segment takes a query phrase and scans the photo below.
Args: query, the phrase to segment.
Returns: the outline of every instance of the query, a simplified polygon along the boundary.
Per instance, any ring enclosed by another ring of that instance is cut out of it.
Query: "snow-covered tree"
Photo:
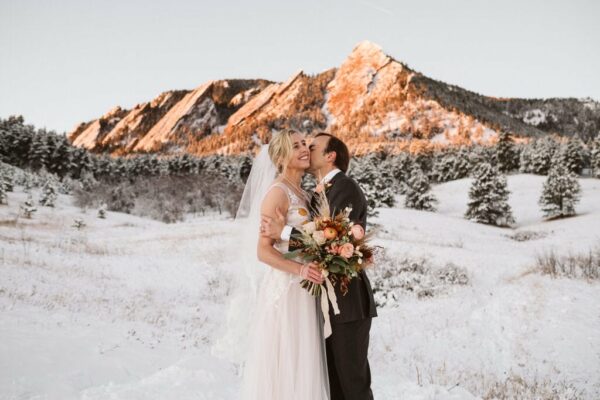
[[[471,150],[466,146],[461,146],[458,150],[456,154],[455,165],[454,164],[455,172],[454,179],[460,179],[468,177],[470,175],[473,165],[471,161]]]
[[[193,175],[198,174],[200,167],[200,162],[198,158],[190,156],[189,154],[185,154],[181,156],[177,156],[173,157],[168,160],[168,169],[170,175]],[[222,157],[217,155],[213,155],[215,156],[207,157],[211,159],[211,167],[216,170],[220,170],[222,163]]]
[[[411,208],[419,210],[431,211],[435,211],[435,207],[434,205],[437,201],[434,195],[430,191],[430,185],[428,179],[420,168],[416,167],[412,171],[407,185],[405,201],[405,205],[407,208]]]
[[[500,226],[507,226],[515,222],[513,217],[511,208],[507,201],[510,193],[507,188],[506,178],[498,172],[497,168],[493,167],[488,163],[483,163],[474,168],[474,180],[469,191],[469,202],[465,217],[476,222]]]
[[[387,206],[391,208],[394,204],[393,179],[389,170],[385,168],[380,168],[381,161],[375,154],[371,154],[364,157],[353,159],[349,175],[357,181],[364,193],[368,203],[368,212],[370,216],[377,216],[376,208]]]
[[[45,167],[48,155],[48,151],[45,139],[43,134],[38,133],[32,138],[32,142],[29,151],[28,157],[29,167],[35,171]]]
[[[85,172],[79,181],[80,186],[82,190],[86,191],[90,191],[94,189],[98,184],[98,181],[95,179],[93,174],[89,172]]]
[[[113,188],[110,192],[107,201],[107,206],[109,210],[119,212],[130,213],[135,206],[136,195],[132,188],[128,185],[122,184]]]
[[[25,218],[31,219],[33,214],[37,211],[37,208],[35,208],[33,199],[31,195],[30,193],[26,201],[22,204],[21,204],[20,208]]]
[[[54,207],[57,199],[57,180],[50,174],[45,180],[45,182],[43,183],[41,195],[39,200],[39,204],[43,206],[50,207]]]
[[[1,175],[0,178],[0,205],[4,205],[8,203],[7,193],[6,188],[3,181],[3,177]]]
[[[4,188],[5,192],[12,192],[14,184],[14,169],[10,166],[1,162],[0,163],[0,183]]]
[[[454,149],[447,149],[436,154],[434,158],[432,170],[430,174],[431,178],[436,182],[445,182],[463,178],[469,175],[471,168],[468,151],[464,146],[458,151]]]
[[[50,158],[48,167],[49,171],[56,174],[61,177],[66,176],[72,168],[72,155],[71,157],[72,147],[66,138],[63,136],[57,137],[56,142],[56,146],[54,150],[50,155]]]
[[[107,218],[106,217],[106,211],[107,205],[103,203],[100,207],[98,211],[98,218],[103,219]]]
[[[249,156],[243,156],[240,163],[239,174],[241,181],[245,184],[249,176],[252,166],[252,158]],[[310,174],[306,174],[305,176],[310,176]]]
[[[74,222],[72,226],[73,227],[79,230],[83,229],[86,225],[84,221],[81,217],[78,217],[74,219]]]
[[[62,179],[58,184],[58,193],[69,195],[71,194],[74,188],[78,186],[79,182],[78,182],[67,176],[66,176],[62,178]]]
[[[583,143],[577,135],[568,141],[565,145],[561,146],[560,152],[560,156],[564,164],[570,172],[572,172],[578,175],[581,174],[584,164],[585,148]]]
[[[500,172],[506,173],[518,169],[519,159],[519,154],[514,143],[512,135],[507,131],[502,131],[499,136],[498,141],[495,147],[495,153],[496,163]]]
[[[29,173],[25,170],[22,176],[22,183],[24,192],[29,193],[31,193],[32,189],[37,186],[38,182],[38,180],[34,174]]]
[[[547,174],[551,166],[554,155],[559,147],[558,143],[553,139],[549,137],[546,137],[532,141],[522,150],[520,161],[520,171],[522,172],[543,175]]]
[[[485,162],[489,163],[493,163],[493,155],[489,153],[489,149],[484,146],[480,145],[473,145],[468,152],[468,158],[471,169],[475,166]]]
[[[455,162],[455,155],[451,152],[438,152],[434,157],[433,166],[430,175],[432,180],[436,182],[444,182],[452,180],[454,173],[453,169]]]
[[[591,149],[591,159],[592,175],[597,178],[600,178],[600,135],[592,142]]]
[[[389,156],[387,160],[391,169],[391,173],[395,181],[396,192],[401,193],[405,193],[407,183],[410,176],[413,163],[412,159],[409,153],[403,152],[395,155]]]
[[[92,171],[94,167],[94,158],[86,149],[80,148],[73,148],[70,154],[71,156],[71,164],[70,173],[71,177],[75,179],[79,179],[86,171]]]
[[[555,218],[560,218],[575,215],[575,205],[579,200],[580,186],[576,175],[568,169],[563,160],[557,158],[546,179],[539,202],[545,217],[550,219]]]

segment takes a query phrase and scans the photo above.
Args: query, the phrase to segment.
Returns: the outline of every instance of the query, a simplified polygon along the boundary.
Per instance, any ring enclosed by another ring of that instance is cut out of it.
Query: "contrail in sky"
[[[390,10],[373,3],[368,2],[360,0],[359,1],[360,3],[376,10],[391,16],[394,16],[393,12]]]

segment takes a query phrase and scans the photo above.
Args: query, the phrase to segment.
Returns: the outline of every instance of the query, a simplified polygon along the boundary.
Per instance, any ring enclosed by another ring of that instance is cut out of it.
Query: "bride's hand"
[[[303,278],[312,282],[316,284],[323,284],[324,278],[317,264],[313,262],[305,264],[300,265],[299,275]]]

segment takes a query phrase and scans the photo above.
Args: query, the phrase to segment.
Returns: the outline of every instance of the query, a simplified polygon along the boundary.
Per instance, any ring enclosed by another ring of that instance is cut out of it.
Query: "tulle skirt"
[[[250,330],[250,346],[244,367],[241,400],[329,400],[329,388],[321,317],[317,302],[305,289],[301,288],[298,277],[271,268],[265,275],[261,284]]]

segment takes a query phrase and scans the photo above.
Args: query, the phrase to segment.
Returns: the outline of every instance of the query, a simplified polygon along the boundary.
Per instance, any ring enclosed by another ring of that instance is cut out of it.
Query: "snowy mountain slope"
[[[0,207],[0,399],[165,399],[234,399],[240,380],[235,365],[212,354],[213,345],[222,332],[231,277],[238,267],[234,256],[237,239],[235,222],[217,215],[189,216],[186,222],[170,225],[110,211],[106,220],[97,219],[95,209],[83,212],[72,206],[70,197],[60,195],[56,209],[40,207],[32,220],[17,218],[18,206],[27,197],[19,188],[8,196],[9,205]],[[420,212],[401,208],[380,209],[380,216],[371,222],[378,227],[377,243],[385,246],[387,257],[427,257],[434,266],[451,262],[467,271],[471,283],[425,298],[403,293],[397,307],[380,309],[380,316],[372,322],[371,357],[374,393],[377,399],[480,399],[497,384],[505,384],[510,376],[522,378],[526,385],[555,389],[566,398],[597,398],[600,394],[600,337],[600,283],[566,278],[554,279],[531,271],[537,254],[553,248],[558,254],[587,251],[600,243],[600,180],[581,179],[583,194],[578,217],[543,223],[536,203],[544,178],[531,175],[509,176],[510,201],[518,226],[515,230],[479,225],[463,219],[470,179],[433,186],[439,201],[439,213]],[[539,232],[539,238],[519,243],[508,236],[525,231]],[[87,224],[79,230],[71,226],[78,216]]]

